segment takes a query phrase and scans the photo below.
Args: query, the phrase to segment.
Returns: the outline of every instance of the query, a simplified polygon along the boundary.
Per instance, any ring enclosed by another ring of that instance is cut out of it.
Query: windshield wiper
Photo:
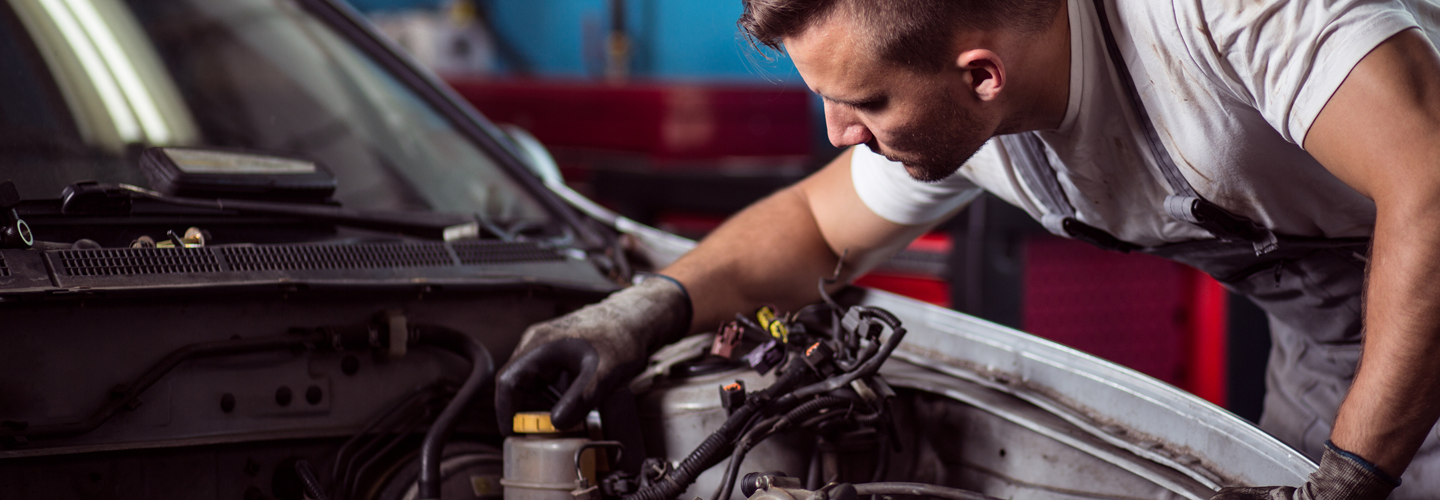
[[[438,212],[387,212],[361,211],[332,206],[244,200],[191,198],[170,196],[129,184],[104,184],[91,181],[83,181],[66,186],[61,195],[61,213],[68,215],[130,215],[133,200],[144,199],[176,206],[229,211],[253,215],[283,216],[308,221],[364,229],[398,233],[412,236],[449,241],[480,238],[482,226],[476,217],[462,214]]]

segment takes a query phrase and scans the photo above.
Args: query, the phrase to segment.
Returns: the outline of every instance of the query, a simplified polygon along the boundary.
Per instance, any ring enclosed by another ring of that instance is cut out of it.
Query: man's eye
[[[853,106],[857,109],[869,111],[875,111],[883,108],[885,104],[885,99],[875,99],[854,103]]]

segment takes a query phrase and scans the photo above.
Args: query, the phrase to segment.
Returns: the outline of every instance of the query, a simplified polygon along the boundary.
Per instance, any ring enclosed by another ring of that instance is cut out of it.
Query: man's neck
[[[1014,34],[1010,36],[1010,79],[1012,87],[1007,102],[1009,109],[996,132],[996,135],[1035,130],[1052,130],[1058,128],[1064,120],[1070,96],[1071,38],[1068,1],[1061,3],[1049,26],[1043,31],[1026,35]]]

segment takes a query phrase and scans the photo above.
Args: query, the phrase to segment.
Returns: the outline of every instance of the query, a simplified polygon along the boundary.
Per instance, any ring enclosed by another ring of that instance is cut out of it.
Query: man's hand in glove
[[[499,372],[496,391],[496,411],[502,431],[509,434],[515,411],[541,409],[545,404],[536,397],[543,394],[546,386],[561,381],[562,372],[570,377],[570,386],[550,410],[552,424],[559,430],[579,425],[588,413],[618,385],[626,382],[643,370],[648,354],[688,332],[691,314],[690,300],[682,285],[668,277],[652,276],[638,284],[614,294],[602,301],[561,317],[531,326],[525,333],[509,361]]]
[[[1328,442],[1318,470],[1310,475],[1306,483],[1299,488],[1284,486],[1224,488],[1210,500],[1384,500],[1401,482],[1397,479],[1391,478],[1366,460],[1343,450]]]

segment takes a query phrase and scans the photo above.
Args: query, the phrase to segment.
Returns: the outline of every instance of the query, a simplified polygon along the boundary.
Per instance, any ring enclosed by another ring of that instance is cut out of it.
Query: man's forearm
[[[1347,397],[1338,413],[1331,437],[1335,444],[1372,462],[1391,475],[1399,477],[1440,415],[1440,297],[1434,286],[1440,279],[1440,144],[1440,52],[1417,30],[1406,30],[1379,45],[1355,67],[1315,120],[1305,141],[1306,148],[1337,177],[1375,201],[1377,215],[1366,287],[1364,348],[1360,365]]]
[[[692,330],[699,331],[716,328],[723,321],[728,321],[734,314],[767,304],[790,311],[819,299],[819,279],[832,276],[841,255],[846,256],[839,280],[845,281],[879,264],[935,224],[902,225],[883,219],[868,208],[856,192],[850,167],[853,148],[836,157],[829,165],[794,186],[785,189],[749,207],[718,228],[695,249],[663,271],[685,285],[691,297],[694,310]]]
[[[1338,414],[1332,438],[1337,446],[1366,458],[1395,478],[1402,473],[1440,415],[1440,293],[1435,292],[1435,284],[1440,282],[1440,209],[1420,206],[1403,207],[1380,205],[1367,285],[1364,348],[1362,361],[1350,391]]]
[[[713,329],[737,312],[747,310],[759,304],[772,304],[783,309],[790,309],[818,299],[817,280],[832,273],[838,258],[827,245],[809,208],[808,201],[800,190],[792,187],[781,191],[740,212],[703,240],[699,246],[662,272],[686,284],[694,310],[692,330]]]

